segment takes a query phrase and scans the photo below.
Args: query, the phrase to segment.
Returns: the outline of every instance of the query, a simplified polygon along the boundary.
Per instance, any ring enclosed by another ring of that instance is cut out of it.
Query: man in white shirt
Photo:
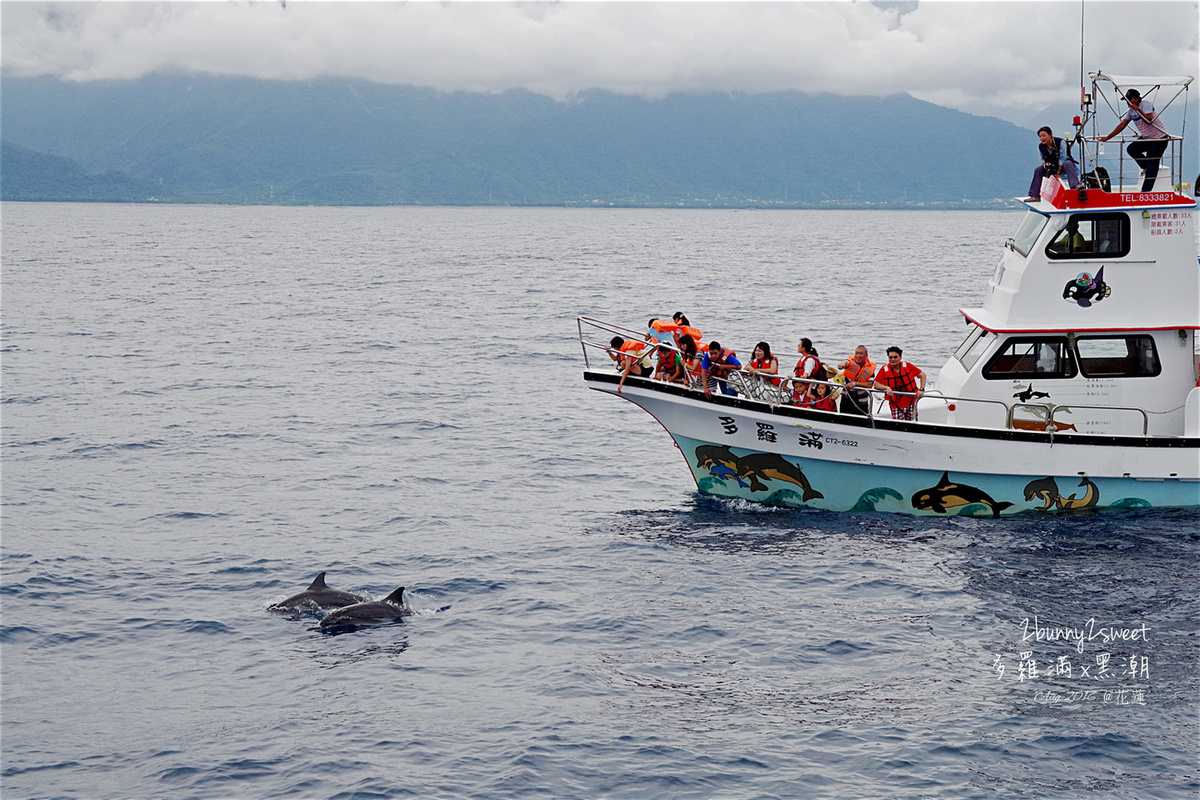
[[[1159,163],[1168,143],[1167,133],[1161,124],[1152,104],[1141,97],[1140,92],[1135,89],[1129,89],[1125,96],[1129,109],[1115,129],[1109,134],[1100,138],[1101,143],[1118,135],[1132,120],[1138,129],[1139,138],[1128,145],[1127,151],[1144,171],[1144,179],[1141,191],[1146,192],[1151,191],[1158,173]]]

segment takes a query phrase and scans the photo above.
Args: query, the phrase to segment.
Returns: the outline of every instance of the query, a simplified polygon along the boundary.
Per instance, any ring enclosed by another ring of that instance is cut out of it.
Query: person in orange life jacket
[[[870,394],[864,390],[873,386],[876,366],[869,358],[867,348],[860,344],[855,350],[854,355],[839,364],[838,369],[842,370],[846,387],[842,395],[840,411],[846,414],[868,415],[870,407]]]
[[[702,339],[702,332],[697,328],[693,327],[687,317],[681,312],[676,312],[673,316],[673,321],[678,327],[675,333],[676,342],[678,343],[679,338],[684,335],[689,335],[703,350]]]
[[[902,350],[897,347],[888,347],[888,363],[878,370],[873,386],[876,389],[885,391],[891,408],[892,418],[900,420],[917,420],[917,401],[924,393],[927,380],[926,374],[916,366],[902,360]],[[895,394],[901,392],[906,394]]]
[[[1151,191],[1158,173],[1160,159],[1165,151],[1168,143],[1168,135],[1152,104],[1143,98],[1138,90],[1130,89],[1124,95],[1129,108],[1121,121],[1109,135],[1100,137],[1099,141],[1104,142],[1116,136],[1133,120],[1140,136],[1128,145],[1126,150],[1145,172],[1141,192]]]
[[[1040,142],[1039,149],[1043,162],[1035,168],[1029,191],[1028,201],[1037,201],[1040,197],[1043,178],[1060,174],[1066,177],[1070,188],[1077,188],[1079,181],[1078,170],[1075,162],[1071,159],[1069,149],[1063,139],[1054,137],[1050,128],[1045,126],[1037,130]]]
[[[728,384],[727,377],[733,370],[742,366],[733,350],[722,348],[718,341],[709,342],[708,348],[701,358],[700,369],[701,382],[706,397],[711,397],[711,389],[719,387],[723,394],[730,396],[737,396],[737,392]]]
[[[675,331],[678,330],[678,326],[672,322],[665,322],[657,318],[651,318],[648,323],[648,330],[645,337],[646,341],[658,344],[666,343],[671,344],[675,342]]]
[[[632,339],[626,340],[619,336],[615,336],[610,342],[610,347],[607,351],[609,356],[617,365],[622,374],[618,387],[618,395],[622,390],[626,379],[631,373],[637,377],[649,377],[653,372],[649,353],[643,356],[642,352],[646,348],[645,344]]]
[[[818,353],[809,338],[805,337],[801,341],[796,350],[801,356],[794,369],[794,378],[792,382],[793,395],[798,403],[807,391],[808,379],[825,379],[825,375],[813,376],[820,364]]]
[[[769,344],[762,340],[755,347],[752,358],[745,370],[752,375],[778,375],[779,360],[772,354]],[[774,385],[778,386],[782,382],[780,378],[767,379]]]
[[[680,353],[669,345],[663,344],[658,347],[658,360],[654,378],[663,381],[687,385],[687,375],[683,358]]]

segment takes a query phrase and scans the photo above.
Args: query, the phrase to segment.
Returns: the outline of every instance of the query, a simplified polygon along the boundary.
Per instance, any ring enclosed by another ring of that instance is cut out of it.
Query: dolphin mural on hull
[[[742,488],[748,487],[753,492],[767,491],[771,488],[762,481],[767,480],[784,481],[800,487],[802,502],[823,498],[823,494],[812,487],[808,479],[800,468],[779,454],[754,452],[737,457],[727,445],[700,445],[695,448],[696,463],[697,469],[708,469],[711,475],[723,481],[729,477],[735,477]]]
[[[948,472],[944,472],[937,485],[917,491],[912,497],[912,507],[921,510],[931,510],[937,513],[947,513],[951,509],[959,509],[976,504],[986,506],[991,512],[993,517],[999,517],[1001,511],[1012,506],[1012,502],[998,502],[981,489],[951,481],[948,476]]]

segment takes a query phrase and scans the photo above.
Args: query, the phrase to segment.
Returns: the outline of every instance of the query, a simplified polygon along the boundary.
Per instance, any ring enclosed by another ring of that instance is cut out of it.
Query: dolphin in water
[[[290,612],[324,611],[362,602],[364,598],[358,595],[328,587],[325,581],[326,571],[321,571],[306,590],[270,606],[267,610]]]
[[[404,587],[400,587],[381,601],[367,601],[341,607],[327,614],[319,623],[318,628],[323,629],[346,627],[354,627],[394,621],[410,616],[414,613],[404,602],[403,597]]]

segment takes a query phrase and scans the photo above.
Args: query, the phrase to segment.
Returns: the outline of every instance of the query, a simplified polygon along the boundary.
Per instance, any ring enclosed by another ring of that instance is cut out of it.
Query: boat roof
[[[1115,85],[1131,87],[1156,86],[1187,86],[1194,80],[1193,76],[1186,75],[1161,77],[1120,75],[1098,71],[1090,74],[1094,80],[1099,79],[1107,80]]]

